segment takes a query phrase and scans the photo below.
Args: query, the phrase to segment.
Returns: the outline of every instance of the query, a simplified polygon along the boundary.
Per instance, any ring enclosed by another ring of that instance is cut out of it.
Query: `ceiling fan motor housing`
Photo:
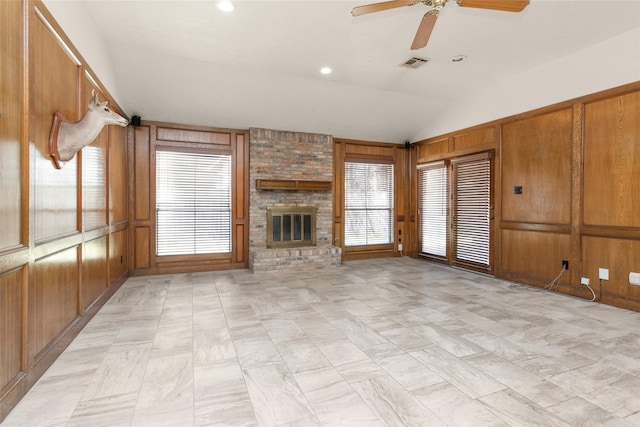
[[[445,6],[445,5],[448,0],[426,0],[424,3],[437,9],[439,9]]]

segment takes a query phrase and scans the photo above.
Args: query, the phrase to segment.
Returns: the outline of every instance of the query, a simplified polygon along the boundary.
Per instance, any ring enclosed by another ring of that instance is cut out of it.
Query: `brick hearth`
[[[330,267],[337,267],[341,265],[341,248],[327,245],[320,246],[311,246],[296,248],[266,249],[255,249],[250,251],[249,266],[250,270],[254,273],[258,273],[278,271],[306,271]]]

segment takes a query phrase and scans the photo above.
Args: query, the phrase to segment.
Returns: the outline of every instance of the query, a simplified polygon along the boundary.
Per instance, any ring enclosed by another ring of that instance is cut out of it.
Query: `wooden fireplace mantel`
[[[295,180],[274,180],[256,179],[256,190],[288,190],[297,191],[295,190],[304,191],[330,191],[332,188],[332,181],[317,181]]]

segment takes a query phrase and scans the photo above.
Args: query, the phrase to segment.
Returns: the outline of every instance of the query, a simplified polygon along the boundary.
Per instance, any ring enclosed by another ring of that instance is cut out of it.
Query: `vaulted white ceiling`
[[[451,0],[441,13],[427,47],[413,52],[409,48],[422,15],[430,9],[422,4],[352,18],[351,8],[376,1],[263,1],[235,0],[235,11],[226,14],[215,7],[215,1],[102,1],[46,0],[47,5],[100,78],[103,72],[111,76],[108,87],[128,115],[140,115],[143,119],[210,126],[240,128],[259,127],[329,134],[337,137],[394,142],[413,140],[446,111],[481,89],[640,27],[640,1],[586,0],[577,1],[534,0],[521,14],[461,7]],[[105,71],[91,62],[93,45],[83,42],[82,32],[90,31],[108,60]],[[399,66],[414,55],[430,60],[417,70]],[[455,64],[449,59],[456,55],[466,55],[466,60]],[[332,67],[333,73],[325,76],[318,71],[324,66]],[[77,17],[87,20],[79,31]]]

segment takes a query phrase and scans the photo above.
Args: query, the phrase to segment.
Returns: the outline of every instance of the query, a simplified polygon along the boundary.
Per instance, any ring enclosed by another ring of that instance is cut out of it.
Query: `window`
[[[156,219],[157,223],[156,252],[157,256],[226,253],[231,252],[231,155],[223,155],[166,151],[156,151]]]
[[[393,244],[393,164],[377,163],[345,162],[345,221],[344,242],[345,246],[354,246],[388,244]]]
[[[419,196],[420,241],[421,253],[442,257],[446,257],[447,251],[448,207],[448,178],[447,167],[444,162],[435,162],[420,167],[418,176],[420,197]]]

